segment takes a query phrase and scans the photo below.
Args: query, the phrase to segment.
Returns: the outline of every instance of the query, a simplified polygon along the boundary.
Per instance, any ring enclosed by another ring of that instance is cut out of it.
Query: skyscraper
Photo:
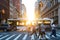
[[[36,18],[40,18],[40,10],[39,6],[40,0],[37,0],[35,3],[35,16]]]
[[[21,6],[22,0],[10,0],[10,18],[15,18],[16,19],[21,17]]]
[[[22,17],[25,18],[26,18],[26,14],[27,16],[26,12],[26,8],[24,4],[22,4]]]
[[[9,10],[9,0],[2,0],[4,1],[0,0],[0,24],[2,20],[7,20],[9,17],[9,13],[10,15]],[[7,15],[8,15],[8,16],[7,17]]]
[[[20,0],[13,0],[13,4],[17,10],[19,13],[20,11]]]

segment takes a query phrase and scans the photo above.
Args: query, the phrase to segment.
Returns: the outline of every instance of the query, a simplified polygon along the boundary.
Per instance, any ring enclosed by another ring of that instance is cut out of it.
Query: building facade
[[[13,19],[16,18],[17,20],[18,16],[15,6],[14,7],[13,2],[14,1],[10,0],[10,14],[9,19]]]
[[[25,5],[23,3],[22,5],[22,18],[27,18],[26,9]]]
[[[10,20],[11,18],[15,19],[20,18],[21,14],[20,16],[21,11],[20,13],[20,6],[21,8],[20,4],[21,5],[20,1],[21,2],[20,0],[15,1],[17,0],[10,0]]]
[[[60,25],[60,20],[59,22],[60,18],[60,15],[59,17],[60,13],[60,0],[41,0],[42,4],[43,2],[43,7],[39,7],[41,8],[41,17],[43,18],[47,18],[45,17],[53,19],[53,21],[59,25]]]
[[[9,13],[10,15],[9,10],[9,0],[2,0],[4,1],[0,0],[0,23],[4,20],[7,22],[6,20],[9,18]]]
[[[35,18],[40,18],[40,10],[39,6],[40,0],[37,0],[35,3]]]
[[[20,18],[20,13],[21,15],[20,10],[21,3],[19,3],[23,1],[19,0],[12,0],[13,2],[14,7],[15,6],[17,13],[18,11],[18,15]]]

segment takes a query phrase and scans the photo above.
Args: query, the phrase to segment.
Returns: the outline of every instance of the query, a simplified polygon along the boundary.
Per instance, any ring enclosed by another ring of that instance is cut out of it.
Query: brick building
[[[9,17],[9,0],[2,0],[4,1],[0,0],[0,24],[2,20],[7,20]]]

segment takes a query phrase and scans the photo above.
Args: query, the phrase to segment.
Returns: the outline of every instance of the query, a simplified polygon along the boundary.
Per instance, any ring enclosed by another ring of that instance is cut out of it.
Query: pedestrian
[[[51,26],[52,30],[51,28],[52,32],[50,36],[54,35],[56,38],[56,26],[57,25],[53,24]]]
[[[31,36],[32,40],[34,40],[33,35],[35,35],[35,40],[37,35],[36,31],[36,27],[37,26],[33,25],[31,27]]]
[[[33,26],[32,30],[34,35],[35,34],[37,37],[36,30],[36,26],[33,25],[32,28]]]
[[[42,23],[40,27],[41,33],[40,31],[41,35],[41,38],[45,38],[45,25]]]
[[[41,34],[41,26],[40,28],[41,24],[37,24],[39,25],[38,28],[38,33],[39,31],[38,39]]]

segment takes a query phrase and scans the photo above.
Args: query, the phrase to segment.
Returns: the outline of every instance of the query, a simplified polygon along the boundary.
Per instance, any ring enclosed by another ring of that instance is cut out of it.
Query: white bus
[[[42,18],[44,19],[39,19],[37,20],[39,25],[43,23],[45,25],[46,29],[50,29],[51,27],[52,22],[53,24],[53,19],[47,18]]]
[[[42,18],[44,19],[39,19],[37,20],[39,25],[39,23],[49,24],[52,24],[53,23],[53,19],[47,18]]]
[[[25,25],[26,19],[22,18],[18,18],[20,19],[8,19],[8,23],[14,25],[18,26]]]

